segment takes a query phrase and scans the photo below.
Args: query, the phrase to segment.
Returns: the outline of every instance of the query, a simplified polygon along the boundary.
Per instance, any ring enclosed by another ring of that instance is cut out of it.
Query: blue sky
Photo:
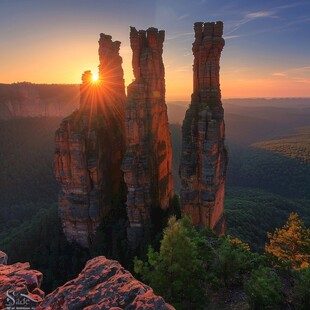
[[[0,82],[6,83],[24,81],[52,83],[79,83],[82,71],[89,69],[95,70],[98,63],[97,53],[99,33],[102,32],[113,35],[113,39],[122,41],[121,55],[123,56],[126,84],[130,83],[132,78],[131,65],[131,53],[129,42],[129,26],[134,26],[138,29],[145,29],[152,26],[165,30],[164,60],[166,69],[167,99],[189,99],[192,87],[192,58],[191,47],[193,40],[193,23],[197,21],[213,21],[222,20],[224,24],[224,35],[226,42],[221,61],[221,77],[222,93],[224,97],[297,97],[310,96],[310,40],[308,39],[310,30],[310,1],[266,0],[257,1],[243,0],[161,0],[157,1],[125,0],[108,1],[104,0],[62,0],[0,0]]]

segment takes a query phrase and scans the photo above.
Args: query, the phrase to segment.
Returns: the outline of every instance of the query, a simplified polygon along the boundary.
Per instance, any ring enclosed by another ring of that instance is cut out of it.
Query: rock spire
[[[69,241],[74,241],[84,247],[88,247],[92,243],[92,238],[103,217],[107,215],[112,205],[114,197],[122,191],[123,183],[123,177],[120,168],[125,148],[124,111],[126,99],[122,65],[122,59],[119,54],[120,41],[112,41],[111,36],[100,34],[99,47],[99,56],[100,60],[99,71],[99,80],[93,83],[91,71],[85,71],[82,77],[82,83],[80,89],[80,109],[63,120],[55,136],[56,147],[55,154],[55,176],[61,187],[59,198],[59,211],[64,232]]]
[[[164,210],[169,207],[169,199],[173,196],[172,164],[172,152],[165,99],[165,86],[164,67],[162,57],[165,32],[154,28],[138,31],[132,26],[130,32],[130,42],[133,53],[132,64],[135,81],[129,85],[127,93],[128,99],[125,124],[128,147],[123,162],[122,168],[128,192],[127,197],[127,212],[130,224],[128,231],[128,238],[133,247],[137,246],[143,235],[148,234],[147,230],[151,225],[151,217],[160,209]]]
[[[224,43],[222,22],[209,22],[205,23],[199,22],[194,24],[195,38],[192,49],[194,55],[193,74],[193,91],[191,103],[185,117],[182,128],[182,151],[180,171],[181,183],[181,203],[183,215],[190,215],[195,226],[208,226],[219,233],[223,233],[225,227],[223,218],[224,204],[224,191],[227,163],[227,153],[224,143],[225,135],[224,112],[222,105],[219,78],[219,62]]]

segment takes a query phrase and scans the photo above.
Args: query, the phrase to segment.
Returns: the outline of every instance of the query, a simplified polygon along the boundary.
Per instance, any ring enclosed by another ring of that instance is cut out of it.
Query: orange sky
[[[166,37],[164,45],[164,60],[166,76],[166,100],[189,100],[192,92],[192,68],[193,56],[191,50],[193,39],[193,22],[201,20],[205,21],[224,20],[224,35],[226,42],[222,55],[220,77],[223,98],[244,97],[310,97],[310,43],[306,38],[310,23],[310,19],[303,16],[310,7],[310,3],[291,3],[287,0],[283,0],[283,5],[275,6],[276,1],[247,2],[241,7],[238,1],[223,0],[220,7],[216,0],[188,2],[184,0],[172,1],[157,1],[148,3],[138,0],[123,3],[121,11],[117,2],[85,1],[77,0],[69,4],[59,1],[41,1],[37,0],[21,1],[0,1],[0,83],[9,83],[26,81],[36,83],[80,83],[81,74],[86,70],[96,71],[98,63],[98,40],[100,32],[112,35],[113,39],[122,41],[121,50],[126,86],[132,81],[131,52],[129,41],[129,26],[133,25],[140,29],[145,29],[152,25],[166,31]],[[141,11],[141,3],[143,3],[143,15]]]

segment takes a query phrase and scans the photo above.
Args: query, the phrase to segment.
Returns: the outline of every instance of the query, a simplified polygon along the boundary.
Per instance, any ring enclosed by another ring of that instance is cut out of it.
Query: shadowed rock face
[[[189,109],[187,110],[182,129],[182,153],[180,170],[181,182],[181,196],[182,214],[191,216],[193,224],[197,226],[208,226],[220,233],[224,233],[224,222],[223,218],[224,204],[224,188],[226,175],[227,161],[227,155],[224,143],[225,134],[224,113],[221,101],[221,96],[219,80],[219,63],[221,52],[224,46],[223,31],[223,22],[217,22],[215,23],[195,23],[194,27],[195,33],[195,41],[192,48],[194,56],[193,75],[193,89],[192,100]]]
[[[35,270],[31,270],[29,263],[16,263],[12,265],[7,265],[7,255],[3,252],[0,251],[0,309],[4,309],[8,306],[13,305],[13,301],[18,298],[23,299],[22,293],[30,298],[26,298],[29,306],[37,306],[43,299],[45,294],[40,288],[42,281],[43,276],[41,272]],[[7,296],[8,293],[10,297]]]
[[[128,237],[132,247],[137,247],[143,234],[147,234],[147,230],[150,225],[151,209],[166,209],[169,205],[169,199],[173,194],[172,165],[172,153],[165,98],[165,88],[164,67],[162,57],[164,37],[164,31],[159,31],[155,28],[150,28],[146,31],[142,30],[138,31],[131,26],[130,37],[131,46],[133,53],[132,64],[135,81],[128,86],[128,103],[126,109],[126,118],[125,122],[128,147],[123,161],[122,168],[128,192],[127,197],[127,212],[130,224],[128,231]]]
[[[74,241],[84,247],[88,247],[97,228],[110,209],[113,200],[123,189],[123,176],[120,168],[125,147],[124,126],[124,110],[126,99],[122,65],[122,59],[119,55],[120,41],[113,42],[110,36],[101,33],[99,43],[99,56],[100,60],[99,71],[99,80],[95,84],[92,80],[92,75],[90,71],[85,71],[82,77],[82,84],[80,88],[80,109],[63,120],[55,136],[56,147],[55,154],[55,176],[61,187],[59,198],[59,211],[65,235],[69,241]]]
[[[106,259],[105,257],[101,256],[88,261],[85,267],[77,278],[73,279],[57,289],[46,297],[44,301],[38,309],[51,309],[55,310],[60,309],[129,309],[175,309],[167,303],[160,297],[155,295],[151,288],[138,281],[116,261]]]

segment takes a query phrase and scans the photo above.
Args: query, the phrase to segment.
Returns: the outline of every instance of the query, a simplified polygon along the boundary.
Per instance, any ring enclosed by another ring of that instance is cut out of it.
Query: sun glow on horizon
[[[99,77],[98,74],[99,73],[93,73],[92,78],[92,82],[96,83],[97,82]]]

